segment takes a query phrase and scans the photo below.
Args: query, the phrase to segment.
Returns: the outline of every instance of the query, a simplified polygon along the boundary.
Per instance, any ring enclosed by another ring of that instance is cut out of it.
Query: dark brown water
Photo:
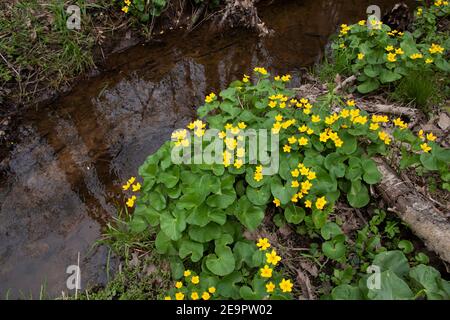
[[[341,23],[350,23],[363,19],[370,1],[326,0],[305,0],[301,1],[277,1],[260,9],[260,16],[275,33],[271,38],[261,39],[250,32],[242,30],[222,35],[211,35],[205,26],[184,37],[179,31],[164,36],[160,41],[144,46],[138,46],[109,58],[107,71],[96,77],[79,83],[70,94],[43,108],[27,113],[20,129],[22,138],[15,146],[0,184],[0,298],[21,296],[21,292],[27,297],[38,298],[41,285],[45,284],[47,293],[52,297],[66,292],[67,266],[76,264],[78,251],[81,256],[82,286],[105,282],[107,248],[99,247],[90,250],[108,218],[115,214],[118,204],[123,203],[119,185],[131,175],[136,175],[138,166],[166,140],[174,129],[185,125],[194,115],[194,106],[200,105],[205,95],[223,88],[231,81],[252,70],[254,66],[264,66],[276,73],[290,73],[294,75],[293,85],[298,84],[301,68],[313,64],[320,59],[329,37]],[[377,4],[384,10],[389,9],[396,1],[378,0]]]

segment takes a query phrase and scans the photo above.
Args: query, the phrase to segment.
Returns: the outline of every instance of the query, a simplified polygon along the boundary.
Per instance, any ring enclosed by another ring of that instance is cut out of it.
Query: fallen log
[[[377,188],[384,199],[393,209],[402,220],[407,224],[414,234],[423,240],[427,248],[435,252],[443,260],[450,263],[450,223],[444,215],[427,199],[417,191],[408,187],[404,181],[400,179],[388,164],[382,158],[374,158],[378,168],[383,177]]]

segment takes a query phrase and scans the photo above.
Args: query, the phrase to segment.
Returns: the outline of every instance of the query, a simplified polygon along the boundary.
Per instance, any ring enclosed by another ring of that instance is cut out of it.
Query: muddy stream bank
[[[140,45],[109,57],[105,72],[88,80],[80,81],[69,94],[44,107],[26,112],[19,127],[19,141],[15,142],[0,172],[0,299],[11,297],[38,298],[41,285],[45,285],[48,296],[55,297],[66,291],[66,267],[76,263],[79,251],[83,288],[106,281],[107,247],[91,247],[99,237],[106,222],[124,202],[120,186],[129,176],[136,175],[138,166],[166,140],[174,129],[182,127],[195,116],[195,106],[201,105],[205,94],[225,88],[228,83],[257,66],[263,66],[276,73],[291,73],[294,78],[292,85],[298,86],[303,67],[310,67],[321,58],[329,37],[340,23],[350,23],[363,19],[370,1],[326,0],[305,0],[301,1],[276,1],[259,9],[260,16],[275,33],[271,38],[260,38],[250,31],[238,30],[225,34],[210,34],[207,24],[186,35],[177,30],[148,45]],[[396,2],[384,0],[376,3],[385,11]]]

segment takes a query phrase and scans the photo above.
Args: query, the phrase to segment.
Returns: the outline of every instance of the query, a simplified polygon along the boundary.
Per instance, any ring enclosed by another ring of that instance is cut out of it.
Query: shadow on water
[[[4,298],[9,288],[11,297],[20,297],[20,290],[28,296],[38,297],[40,286],[45,283],[50,296],[60,295],[66,289],[66,267],[77,262],[77,253],[81,252],[81,274],[83,287],[105,281],[106,247],[97,247],[90,251],[92,245],[99,236],[107,218],[115,214],[117,206],[124,202],[119,185],[131,175],[136,175],[138,166],[165,141],[173,130],[183,126],[195,116],[195,106],[201,105],[204,95],[222,89],[230,82],[259,65],[281,74],[287,72],[294,75],[294,85],[298,84],[301,67],[310,66],[320,59],[329,37],[340,23],[354,22],[365,16],[365,11],[370,1],[329,0],[325,1],[306,0],[302,1],[279,1],[260,9],[260,16],[275,33],[271,38],[261,39],[249,31],[240,30],[221,35],[210,34],[206,25],[185,36],[177,32],[167,34],[162,40],[143,46],[138,46],[109,58],[105,72],[93,78],[80,82],[71,93],[49,105],[26,114],[20,128],[21,138],[10,154],[6,174],[1,178],[0,189],[0,298]],[[396,1],[377,1],[383,11],[387,9]]]

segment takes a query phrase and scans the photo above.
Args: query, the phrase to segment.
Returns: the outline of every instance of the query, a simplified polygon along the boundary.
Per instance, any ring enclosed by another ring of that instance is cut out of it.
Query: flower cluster
[[[281,260],[281,257],[277,254],[276,250],[272,249],[272,251],[265,253],[265,262],[264,267],[260,268],[259,273],[260,277],[268,280],[273,277],[274,266],[275,268]],[[293,283],[288,279],[283,278],[278,284],[279,290],[284,293],[288,293],[292,292]],[[261,251],[267,251],[270,246],[271,246],[267,238],[260,238],[257,243],[257,245]],[[276,284],[272,280],[265,283],[266,292],[272,294],[277,290]]]
[[[208,286],[202,283],[199,275],[196,275],[193,271],[189,270],[185,270],[183,275],[185,283],[182,281],[178,281],[174,284],[176,289],[174,294],[165,296],[163,300],[172,300],[173,298],[176,300],[200,300],[198,299],[206,300],[210,300],[216,292],[216,288],[213,286]]]
[[[124,0],[124,4],[121,10],[125,13],[128,13],[130,5],[131,5],[131,1],[129,0]]]
[[[131,177],[127,182],[126,184],[122,185],[122,189],[125,191],[129,190],[131,186],[131,190],[134,192],[136,192],[140,191],[141,187],[141,184],[138,182],[136,182],[136,178],[135,177]],[[130,208],[134,206],[136,199],[137,199],[135,195],[133,195],[127,199],[126,204]]]

